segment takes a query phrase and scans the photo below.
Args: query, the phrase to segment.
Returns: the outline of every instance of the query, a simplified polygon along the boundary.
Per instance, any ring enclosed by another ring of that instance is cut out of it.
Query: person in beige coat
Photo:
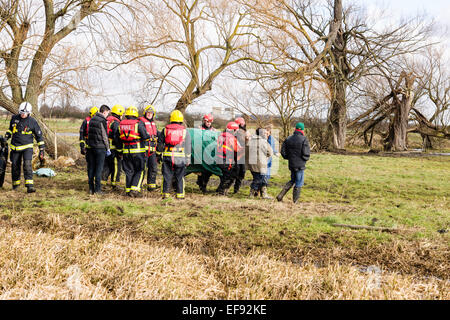
[[[246,166],[251,172],[253,176],[249,198],[257,197],[260,191],[263,199],[272,199],[267,192],[267,186],[268,182],[266,177],[268,160],[273,155],[273,151],[270,145],[267,141],[268,133],[266,129],[258,128],[255,135],[250,138],[246,146]]]

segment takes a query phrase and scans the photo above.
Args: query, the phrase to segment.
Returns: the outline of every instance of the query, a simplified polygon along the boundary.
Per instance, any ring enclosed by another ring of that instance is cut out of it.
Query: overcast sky
[[[447,22],[450,17],[450,1],[446,0],[394,0],[390,1],[378,0],[353,0],[354,2],[364,4],[367,6],[377,5],[386,6],[396,11],[400,14],[404,13],[409,14],[413,14],[419,12],[426,12],[431,15],[435,16],[439,19],[447,19]]]
[[[389,1],[383,0],[344,0],[344,5],[352,2],[366,7],[368,15],[379,10],[381,8],[387,9],[383,17],[387,19],[397,20],[403,17],[413,16],[417,14],[426,14],[430,18],[434,18],[436,22],[449,28],[447,35],[447,45],[450,52],[450,0],[393,0]],[[118,74],[110,74],[107,83],[105,91],[107,95],[103,101],[108,104],[114,104],[118,101],[125,106],[133,104],[137,104],[136,95],[130,94],[132,92],[136,93],[140,84],[138,79],[126,80]],[[198,111],[197,106],[203,109],[210,104],[209,99],[204,99],[199,102],[193,104],[190,109],[192,111]],[[167,106],[163,107],[154,105],[159,109],[167,109]],[[98,96],[92,100],[99,100]],[[108,94],[113,92],[116,94]]]

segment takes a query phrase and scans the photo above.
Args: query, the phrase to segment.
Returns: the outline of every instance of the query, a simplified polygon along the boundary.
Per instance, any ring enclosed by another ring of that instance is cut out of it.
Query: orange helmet
[[[235,123],[236,123],[240,126],[245,126],[245,122],[244,118],[240,117],[239,117],[235,119]]]
[[[203,120],[207,120],[209,122],[213,122],[214,118],[212,114],[207,114],[203,116]]]
[[[235,122],[229,122],[227,125],[227,130],[237,130],[239,129],[239,125]]]

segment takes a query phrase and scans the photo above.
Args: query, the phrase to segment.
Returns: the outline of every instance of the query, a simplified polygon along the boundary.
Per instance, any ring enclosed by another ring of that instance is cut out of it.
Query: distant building
[[[213,107],[212,108],[212,113],[215,118],[226,119],[235,119],[235,112],[234,108],[231,107],[215,106]]]

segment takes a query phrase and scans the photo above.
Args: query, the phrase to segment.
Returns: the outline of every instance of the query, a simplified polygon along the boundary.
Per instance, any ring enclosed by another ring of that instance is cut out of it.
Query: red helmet
[[[245,121],[244,118],[240,117],[235,119],[235,124],[236,122],[239,126],[243,126],[245,125]]]
[[[237,130],[239,129],[239,125],[235,122],[229,122],[227,125],[227,129],[230,130]]]
[[[207,114],[203,116],[203,120],[207,120],[209,122],[213,122],[214,118],[212,114]]]

